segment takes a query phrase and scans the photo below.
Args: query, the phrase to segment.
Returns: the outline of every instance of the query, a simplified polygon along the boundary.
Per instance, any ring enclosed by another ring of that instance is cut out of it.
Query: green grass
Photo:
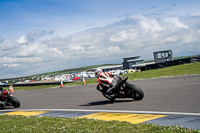
[[[192,63],[188,64],[180,65],[169,67],[158,69],[144,71],[128,74],[124,75],[126,76],[129,76],[129,80],[141,79],[145,79],[159,77],[174,76],[187,75],[196,74],[200,74],[200,62],[196,62],[198,63]]]
[[[76,118],[70,119],[72,118],[51,117],[42,117],[34,116],[30,117],[18,116],[8,116],[4,115],[6,116],[0,116],[0,132],[7,133],[60,133],[79,133],[77,132],[86,133],[90,133],[88,132],[95,133],[153,133],[151,132],[160,133],[177,133],[181,132],[188,133],[199,133],[199,130],[192,130],[184,128],[181,128],[177,126],[162,126],[150,124],[137,124],[137,125],[126,122],[110,121],[108,122],[99,120],[95,120],[81,119]]]

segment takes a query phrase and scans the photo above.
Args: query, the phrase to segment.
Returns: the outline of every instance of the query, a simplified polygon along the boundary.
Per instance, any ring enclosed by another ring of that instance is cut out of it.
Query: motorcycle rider
[[[118,81],[117,83],[117,80],[111,73],[107,72],[103,72],[103,70],[101,69],[96,69],[95,72],[95,74],[98,79],[98,84],[97,89],[102,92],[104,92],[108,94],[111,94],[113,90],[114,91],[116,89],[119,83]]]

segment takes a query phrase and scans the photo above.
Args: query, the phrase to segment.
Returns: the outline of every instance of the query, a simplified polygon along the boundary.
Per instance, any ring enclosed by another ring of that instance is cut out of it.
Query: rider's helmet
[[[103,70],[99,68],[95,70],[95,74],[97,78],[99,75],[102,71]]]

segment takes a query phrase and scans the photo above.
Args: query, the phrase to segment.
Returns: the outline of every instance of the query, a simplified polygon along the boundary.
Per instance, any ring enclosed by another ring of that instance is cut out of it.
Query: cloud
[[[13,41],[2,38],[2,40],[0,42],[0,53],[1,51],[0,56],[2,52],[4,53],[6,51],[13,50],[11,49],[15,48],[19,46],[14,44],[17,44],[13,42]]]
[[[26,43],[27,41],[26,42],[26,37],[25,36],[21,36],[18,40],[17,38],[17,43]]]
[[[161,14],[129,14],[123,19],[103,27],[92,28],[85,31],[62,37],[55,34],[55,30],[48,31],[46,30],[34,30],[20,37],[14,42],[8,39],[0,38],[0,67],[4,71],[0,70],[1,78],[8,76],[17,74],[20,75],[28,75],[50,71],[55,71],[75,67],[80,67],[86,65],[90,65],[108,63],[118,63],[122,62],[122,58],[129,56],[135,56],[139,55],[146,59],[152,59],[153,57],[152,52],[160,50],[172,49],[175,55],[183,51],[200,51],[200,45],[198,45],[200,41],[200,16],[181,16]]]
[[[37,40],[41,39],[41,38],[49,35],[53,35],[55,31],[54,30],[48,31],[44,30],[40,30],[36,29],[37,30],[34,30],[30,32],[27,34],[25,39],[29,42],[35,42]]]
[[[151,32],[149,33],[153,32],[152,33],[160,32],[166,29],[166,28],[159,23],[156,19],[148,18],[145,17],[139,21],[139,25],[144,32]]]
[[[124,30],[120,31],[116,34],[114,34],[108,39],[112,42],[122,42],[135,39],[135,38],[137,35],[137,30],[135,29],[130,30],[128,29],[129,30]]]
[[[65,55],[61,52],[63,51],[61,51],[56,48],[50,47],[50,49],[54,54],[64,58],[68,58],[69,57]]]
[[[0,67],[5,68],[7,68],[19,66],[19,64],[4,64]]]
[[[122,52],[121,51],[119,47],[117,46],[111,46],[107,48],[107,53],[112,54],[110,55],[114,54],[118,54]]]
[[[3,56],[5,57],[1,57],[0,59],[2,64],[3,63],[25,63],[36,62],[40,62],[43,60],[39,57],[34,57],[20,58],[14,58]]]
[[[42,55],[45,51],[46,47],[47,46],[42,44],[36,43],[32,43],[34,44],[25,45],[21,45],[23,46],[19,47],[18,53],[15,54],[18,56],[25,56],[23,57],[30,56],[38,56]]]
[[[166,28],[182,28],[189,29],[189,27],[181,22],[179,21],[178,17],[166,17],[168,18],[163,18],[163,21],[166,23],[164,24],[169,26]]]

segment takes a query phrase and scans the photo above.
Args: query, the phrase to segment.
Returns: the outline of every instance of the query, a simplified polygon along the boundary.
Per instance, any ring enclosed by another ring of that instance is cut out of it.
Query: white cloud
[[[174,28],[172,29],[177,28],[182,28],[189,29],[189,26],[184,24],[183,23],[179,21],[178,17],[166,17],[168,18],[163,18],[163,20],[166,24],[167,25],[171,28]]]
[[[70,45],[68,48],[71,50],[78,51],[79,51],[79,52],[84,50],[84,46],[74,45]]]
[[[129,31],[125,30],[123,30],[115,34],[114,32],[113,34],[110,38],[109,40],[112,42],[123,42],[128,40],[132,40],[136,37],[137,33],[137,30],[127,30]]]
[[[12,40],[3,39],[1,43],[0,41],[0,52],[3,52],[10,50],[17,47],[17,45],[14,45],[16,44],[11,41]],[[1,53],[0,54],[1,56]]]
[[[121,53],[121,51],[119,47],[117,46],[111,46],[107,48],[107,52],[111,54],[117,54]]]
[[[21,36],[18,40],[17,38],[17,43],[26,43],[27,41],[26,42],[26,37],[25,36]]]
[[[35,29],[37,30],[33,30],[26,35],[26,40],[29,42],[34,42],[39,40],[40,39],[41,39],[46,36],[53,35],[55,31],[54,30],[50,31]]]
[[[50,47],[50,50],[56,55],[58,55],[64,58],[68,58],[69,57],[65,55],[61,52],[63,51],[61,51],[56,48]]]
[[[0,39],[0,67],[4,68],[4,71],[0,71],[2,79],[5,74],[19,72],[23,75],[66,69],[72,67],[79,67],[83,65],[92,64],[113,63],[113,62],[117,63],[121,62],[123,57],[140,55],[144,58],[153,58],[151,54],[155,51],[160,50],[172,49],[175,54],[182,51],[200,51],[200,46],[196,44],[200,43],[200,31],[199,33],[200,22],[199,24],[200,16],[189,16],[193,19],[188,19],[188,16],[170,16],[157,14],[147,15],[129,15],[124,19],[106,26],[89,29],[85,31],[73,34],[65,37],[53,36],[54,31],[38,30],[33,30],[25,36],[22,36],[14,42],[7,39]],[[10,67],[15,68],[11,70]]]
[[[9,57],[3,56],[5,57],[0,57],[1,63],[23,63],[21,62],[25,63],[36,62],[41,62],[42,60],[42,58],[38,57],[28,57],[24,58],[23,56],[23,58],[19,58],[15,57],[16,58]]]
[[[141,20],[140,19],[139,24],[144,31],[145,32],[150,32],[151,33],[152,32],[153,33],[162,31],[166,29],[167,28],[165,28],[159,24],[159,23],[156,19],[146,18]]]
[[[20,65],[18,64],[4,64],[3,63],[2,68],[7,67],[7,68],[16,67]]]
[[[19,48],[19,53],[16,53],[16,55],[21,56],[32,56],[37,55],[35,56],[40,55],[45,52],[46,46],[42,44],[36,43],[28,45],[23,45],[20,47]]]

